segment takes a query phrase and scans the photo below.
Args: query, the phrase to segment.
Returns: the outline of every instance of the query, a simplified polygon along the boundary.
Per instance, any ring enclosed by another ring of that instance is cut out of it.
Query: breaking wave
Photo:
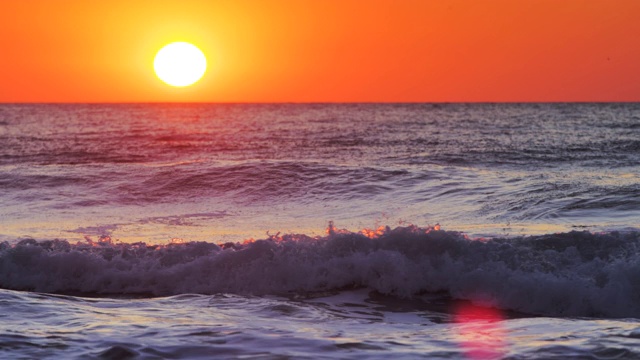
[[[190,293],[210,294],[221,293],[286,295],[353,288],[367,288],[383,294],[406,298],[432,292],[445,292],[455,299],[466,299],[481,304],[533,314],[559,316],[640,317],[640,233],[635,231],[602,233],[574,232],[515,238],[471,239],[461,233],[413,226],[361,231],[357,233],[337,229],[331,225],[325,237],[312,237],[297,234],[275,235],[263,240],[251,240],[240,243],[176,242],[163,245],[115,243],[106,237],[98,241],[72,244],[64,240],[37,241],[30,238],[14,244],[0,243],[0,288],[64,294],[144,296],[160,296]]]

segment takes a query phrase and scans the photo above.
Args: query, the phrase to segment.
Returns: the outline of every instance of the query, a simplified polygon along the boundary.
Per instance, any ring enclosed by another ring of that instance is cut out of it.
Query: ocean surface
[[[584,104],[0,104],[0,358],[159,359],[197,358],[306,359],[416,358],[465,359],[640,359],[640,104]]]

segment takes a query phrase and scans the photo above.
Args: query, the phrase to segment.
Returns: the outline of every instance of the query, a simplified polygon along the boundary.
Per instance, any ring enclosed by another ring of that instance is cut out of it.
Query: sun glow
[[[164,82],[172,86],[179,87],[189,86],[198,81],[205,73],[207,66],[206,58],[202,51],[194,45],[186,42],[175,42],[167,45],[160,49],[156,55],[154,61],[154,69],[157,76]]]

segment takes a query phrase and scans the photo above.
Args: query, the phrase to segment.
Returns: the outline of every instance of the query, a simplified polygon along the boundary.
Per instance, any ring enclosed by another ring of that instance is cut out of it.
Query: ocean
[[[640,103],[556,103],[546,104],[0,104],[0,358],[15,359],[194,359],[198,358],[307,359],[413,358],[442,359],[640,359]]]

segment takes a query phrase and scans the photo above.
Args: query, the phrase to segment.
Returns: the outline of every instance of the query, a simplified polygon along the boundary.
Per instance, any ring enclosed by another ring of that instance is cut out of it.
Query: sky
[[[0,13],[0,102],[421,102],[640,101],[640,0],[625,0],[259,0],[199,1],[181,0],[3,0]],[[204,51],[210,67],[197,84],[183,88],[170,87],[158,79],[153,71],[153,57],[162,46],[173,41],[189,41]]]

